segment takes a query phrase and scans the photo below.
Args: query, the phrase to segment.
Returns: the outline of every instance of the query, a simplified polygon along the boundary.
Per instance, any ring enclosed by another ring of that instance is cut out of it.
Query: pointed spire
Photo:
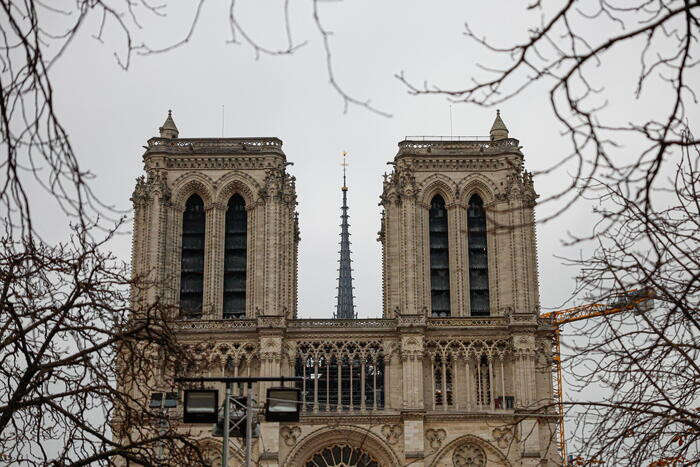
[[[354,310],[352,278],[352,270],[351,266],[349,233],[347,195],[348,188],[346,182],[347,153],[343,151],[343,161],[341,164],[343,167],[343,186],[341,187],[343,198],[341,210],[341,232],[339,270],[336,313],[334,314],[334,318],[339,319],[354,319],[358,318]]]
[[[168,138],[173,139],[178,137],[179,132],[172,118],[172,111],[168,109],[168,115],[163,125],[159,129],[161,139],[162,138]]]
[[[497,115],[490,131],[491,140],[494,141],[508,138],[508,130],[506,126],[501,118],[500,114],[500,110],[497,110]]]

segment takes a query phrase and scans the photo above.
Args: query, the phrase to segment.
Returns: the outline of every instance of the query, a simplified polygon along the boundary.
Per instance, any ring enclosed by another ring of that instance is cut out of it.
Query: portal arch
[[[318,467],[332,467],[355,464],[343,464],[345,456],[356,456],[356,459],[364,459],[363,463],[356,463],[368,467],[392,467],[401,464],[396,455],[386,443],[371,431],[359,427],[347,426],[321,428],[310,433],[300,441],[288,456],[284,465],[288,467],[304,467],[318,465],[318,462],[326,462]]]

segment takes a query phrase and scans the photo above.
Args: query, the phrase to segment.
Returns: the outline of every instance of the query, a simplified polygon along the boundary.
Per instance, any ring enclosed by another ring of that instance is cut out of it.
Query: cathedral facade
[[[511,138],[499,114],[487,138],[407,139],[399,143],[391,174],[385,175],[380,202],[383,207],[378,239],[382,245],[383,308],[374,319],[355,319],[352,297],[345,183],[343,197],[338,308],[333,319],[298,319],[297,314],[297,255],[300,239],[294,178],[286,171],[288,161],[278,138],[181,138],[170,114],[157,137],[149,139],[144,158],[146,176],[139,178],[132,199],[135,211],[132,265],[135,274],[161,284],[133,297],[143,305],[157,298],[178,307],[176,326],[180,341],[198,356],[198,367],[186,369],[190,376],[304,376],[300,422],[266,422],[261,418],[253,449],[254,465],[301,467],[352,466],[475,466],[560,465],[555,443],[556,417],[553,401],[551,357],[552,328],[540,319],[534,210],[536,195],[517,139]],[[212,437],[210,426],[183,426],[197,435],[215,465],[220,465],[221,438]],[[232,440],[230,465],[242,465],[241,440]],[[258,404],[265,404],[266,382],[253,388]]]

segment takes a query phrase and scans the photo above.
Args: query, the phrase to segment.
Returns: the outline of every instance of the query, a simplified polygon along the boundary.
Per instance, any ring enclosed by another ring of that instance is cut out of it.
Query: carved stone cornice
[[[282,141],[274,137],[225,138],[161,138],[155,137],[148,140],[148,144],[144,157],[154,154],[198,154],[255,155],[272,155],[285,156],[282,150]]]
[[[404,415],[391,411],[372,411],[371,413],[351,415],[347,415],[343,413],[331,413],[327,415],[317,414],[309,414],[302,412],[300,418],[300,424],[334,424],[356,424],[360,425],[365,424],[370,425],[399,423]]]
[[[306,329],[310,328],[315,329],[326,328],[335,330],[342,328],[355,330],[360,329],[392,329],[396,327],[396,321],[393,319],[386,319],[378,318],[376,319],[350,319],[346,320],[342,319],[303,319],[289,320],[287,324],[289,329]]]
[[[534,313],[513,313],[508,316],[508,323],[507,323],[509,330],[514,331],[521,330],[524,328],[535,328],[541,324],[538,315]]]
[[[397,318],[397,326],[399,329],[404,328],[425,328],[426,324],[426,318],[425,314],[400,314],[397,308],[396,314]]]
[[[173,328],[177,331],[214,332],[238,329],[242,329],[254,331],[257,325],[257,321],[253,319],[228,319],[206,320],[194,320],[179,320],[173,323]]]
[[[263,315],[257,317],[256,324],[258,329],[284,329],[286,326],[286,316],[267,316]]]
[[[424,156],[473,156],[509,154],[514,154],[522,156],[518,140],[514,138],[508,138],[496,141],[483,140],[459,140],[455,138],[451,140],[443,141],[428,138],[412,139],[410,137],[398,144],[399,150],[396,159],[411,156],[423,156],[419,160],[424,161],[433,171],[436,166],[435,161]],[[476,160],[470,158],[461,160]]]
[[[401,418],[404,420],[424,420],[425,416],[425,410],[415,409],[403,409],[401,412]]]
[[[480,328],[507,328],[509,323],[509,318],[502,316],[496,316],[492,317],[456,317],[434,318],[428,318],[426,323],[428,328],[439,328],[443,329],[452,328],[457,329],[466,327],[471,328],[477,327]]]
[[[434,411],[426,412],[424,416],[425,422],[448,422],[470,420],[498,420],[509,421],[517,418],[513,410],[509,411],[495,412],[497,411],[479,412],[471,412],[450,410],[446,412]]]

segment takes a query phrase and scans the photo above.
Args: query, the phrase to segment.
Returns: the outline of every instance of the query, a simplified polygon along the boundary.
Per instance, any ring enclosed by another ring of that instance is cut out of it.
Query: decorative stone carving
[[[485,467],[487,458],[484,450],[480,447],[472,443],[467,443],[456,448],[453,455],[453,465],[459,467]]]
[[[400,327],[422,327],[426,325],[426,318],[425,314],[417,315],[400,315],[398,308],[395,312],[395,316],[399,319],[397,325]]]
[[[485,355],[503,358],[512,353],[513,349],[511,342],[507,339],[455,338],[432,338],[425,341],[426,354],[431,355],[450,356],[448,357],[459,360],[466,358],[473,358]]]
[[[301,431],[300,427],[296,426],[282,426],[280,429],[280,434],[284,441],[287,446],[294,446],[297,442],[298,437],[301,435]]]
[[[285,328],[285,315],[279,316],[261,316],[259,313],[257,316],[257,328]]]
[[[496,194],[497,201],[508,201],[518,199],[522,200],[524,206],[533,208],[539,195],[534,191],[533,177],[532,173],[524,170],[521,172],[514,172],[507,175],[506,180],[502,185],[502,189]]]
[[[266,169],[263,184],[259,191],[259,195],[261,199],[278,198],[285,204],[293,206],[296,205],[295,177],[291,176],[284,170],[284,166],[277,168],[270,168]]]
[[[383,435],[386,441],[390,444],[395,444],[401,437],[403,429],[400,425],[393,424],[391,425],[383,425],[381,429]]]
[[[401,343],[401,356],[404,361],[411,358],[419,359],[423,357],[423,351],[424,347],[422,338],[419,338],[415,336],[403,336]]]
[[[511,427],[497,427],[492,431],[492,435],[497,444],[501,448],[507,448],[513,439],[514,438],[513,431]]]
[[[159,196],[163,204],[168,204],[171,198],[171,191],[163,175],[157,172],[150,172],[146,178],[143,176],[137,177],[135,189],[132,194],[131,200],[136,208],[144,205],[155,196]]]
[[[198,370],[221,369],[224,367],[231,367],[241,365],[256,364],[260,355],[258,343],[254,341],[235,341],[210,341],[190,343],[183,346],[185,350],[191,357],[194,364]]]
[[[442,443],[446,437],[446,431],[443,429],[428,429],[425,433],[425,437],[433,451],[437,451],[442,445]]]
[[[428,318],[427,323],[428,327],[503,327],[507,325],[507,320],[503,317],[498,316],[494,317],[485,318],[467,317],[454,317],[432,318]]]
[[[281,358],[282,350],[282,344],[281,339],[268,337],[262,337],[260,343],[260,355],[262,359],[266,360],[270,360],[277,361]]]
[[[419,192],[419,188],[410,162],[408,161],[396,166],[395,170],[385,179],[382,196],[381,194],[380,198],[382,206],[390,203],[400,203],[402,198],[415,198]]]
[[[395,321],[388,319],[359,319],[353,320],[321,319],[295,319],[287,322],[287,328],[322,328],[326,327],[331,328],[393,328],[395,325]]]

